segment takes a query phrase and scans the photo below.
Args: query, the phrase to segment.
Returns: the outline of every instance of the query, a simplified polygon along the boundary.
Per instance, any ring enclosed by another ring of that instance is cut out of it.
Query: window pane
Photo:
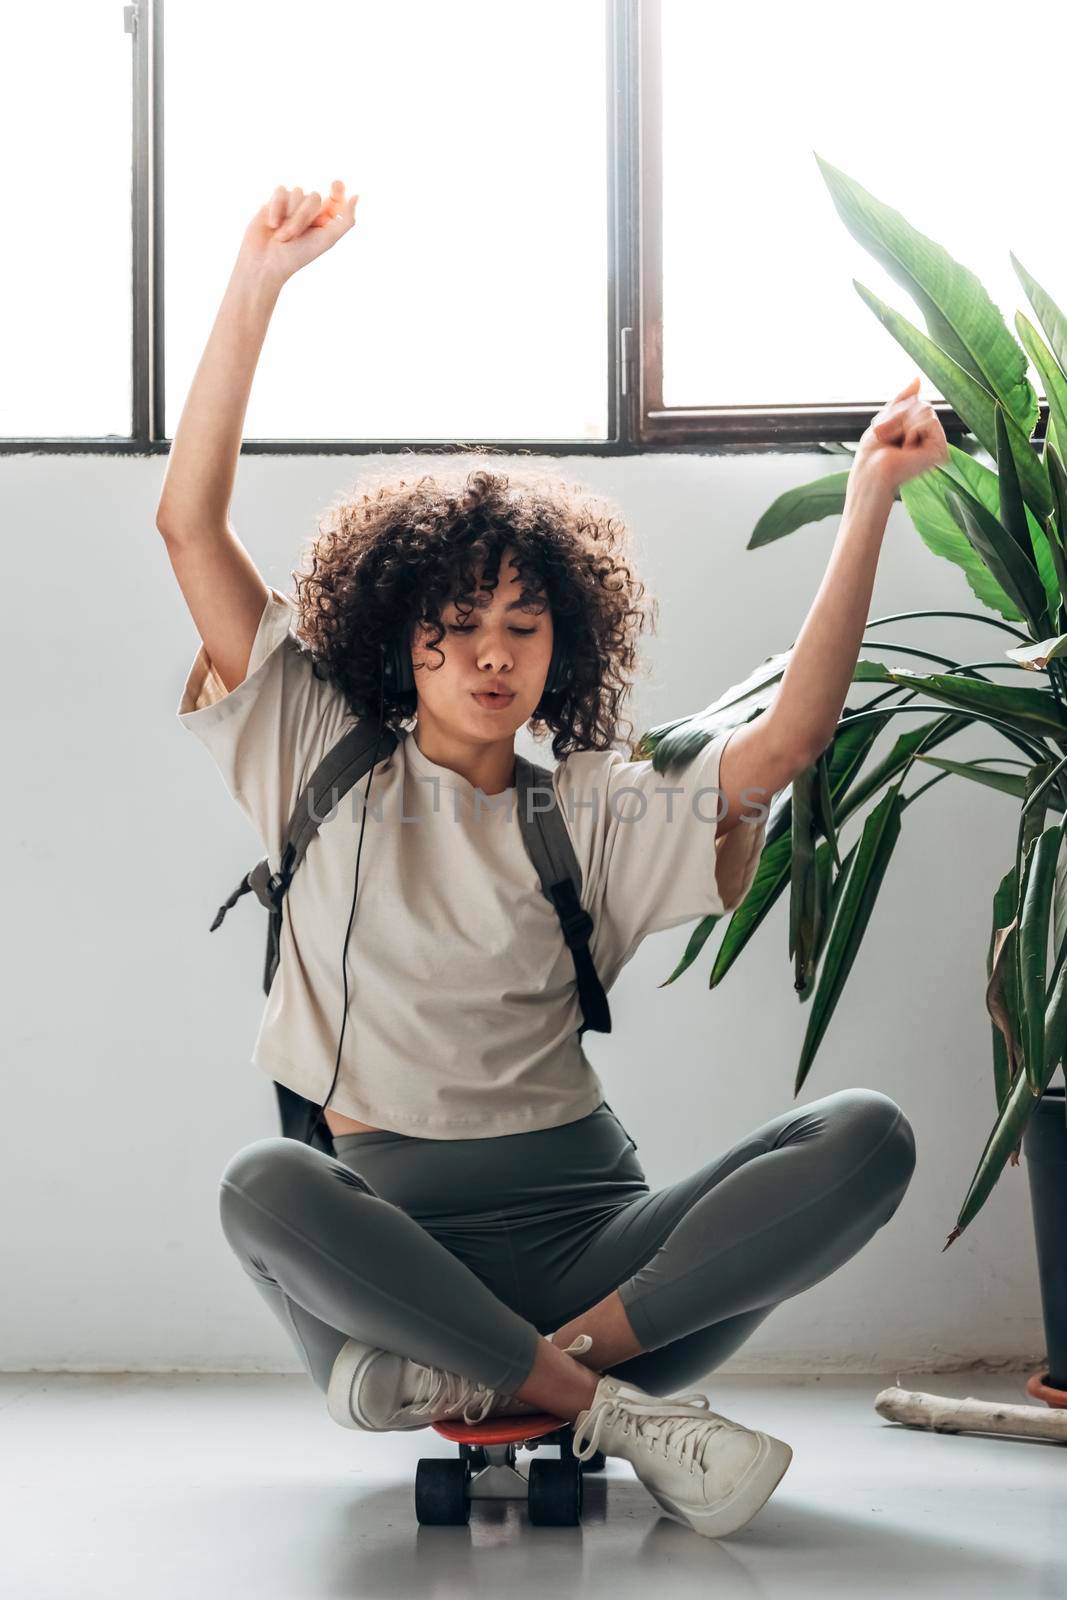
[[[840,218],[813,152],[843,171],[976,273],[1012,330],[1017,308],[1037,324],[1009,258],[1010,250],[1061,306],[1067,307],[1064,209],[1059,202],[1054,132],[1045,136],[1038,100],[1025,87],[1039,61],[1058,62],[1067,43],[1067,12],[1044,0],[1027,10],[1025,31],[1004,32],[1002,9],[980,0],[963,10],[902,0],[887,11],[830,1],[817,11],[773,0],[755,10],[704,5],[702,0],[663,0],[664,120],[664,402],[672,406],[883,402],[919,370],[854,289],[854,277],[925,332],[925,319],[908,293],[857,243]],[[921,394],[941,399],[940,391],[921,373]]]
[[[166,219],[167,433],[172,435],[247,224],[279,184],[327,195],[335,176],[361,196],[354,230],[288,281],[276,306],[251,394],[243,434],[263,438],[603,438],[606,433],[606,264],[605,11],[603,0],[541,0],[537,6],[499,4],[499,0],[393,0],[389,5],[321,0],[314,6],[182,0],[166,16]]]
[[[131,36],[123,31],[123,8],[113,0],[54,0],[48,5],[23,4],[5,9],[0,67],[0,145],[5,153],[3,292],[0,302],[0,346],[5,378],[0,392],[0,436],[33,438],[116,435],[129,438],[132,424],[131,365]]]

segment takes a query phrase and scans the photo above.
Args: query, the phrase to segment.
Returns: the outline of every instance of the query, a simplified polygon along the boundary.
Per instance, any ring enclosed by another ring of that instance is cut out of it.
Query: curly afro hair
[[[355,717],[381,718],[395,732],[414,716],[410,696],[381,691],[381,646],[411,635],[407,630],[421,622],[434,630],[428,647],[437,650],[445,632],[440,610],[449,604],[473,606],[477,569],[483,568],[483,586],[495,587],[502,554],[511,551],[523,588],[546,598],[572,667],[565,688],[543,696],[527,725],[538,740],[550,729],[557,761],[576,750],[608,748],[619,739],[618,720],[637,659],[635,637],[658,616],[658,602],[650,598],[627,557],[628,530],[609,504],[582,488],[533,470],[449,469],[402,477],[384,467],[329,506],[294,578],[296,583],[297,635],[314,656],[314,671],[340,687]]]

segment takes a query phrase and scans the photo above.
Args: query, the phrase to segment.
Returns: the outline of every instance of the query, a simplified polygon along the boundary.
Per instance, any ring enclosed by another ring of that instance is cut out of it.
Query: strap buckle
[[[594,926],[591,915],[583,908],[579,908],[577,912],[571,913],[564,913],[561,918],[565,938],[569,946],[587,943]]]

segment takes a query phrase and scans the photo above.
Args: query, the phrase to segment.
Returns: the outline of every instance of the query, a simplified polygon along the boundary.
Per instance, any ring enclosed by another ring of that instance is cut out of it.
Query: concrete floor
[[[1019,1600],[1067,1595],[1067,1449],[1055,1443],[930,1433],[885,1422],[873,1409],[874,1396],[897,1375],[812,1378],[711,1376],[700,1385],[723,1414],[774,1433],[793,1445],[794,1460],[771,1499],[743,1529],[721,1541],[707,1540],[663,1516],[624,1460],[609,1457],[606,1472],[587,1476],[582,1526],[566,1529],[532,1527],[518,1503],[475,1504],[467,1527],[420,1527],[414,1518],[413,1483],[419,1456],[454,1456],[456,1449],[431,1430],[372,1436],[340,1428],[327,1417],[322,1398],[303,1376],[0,1374],[0,1593],[18,1600],[252,1600],[313,1600],[334,1595],[369,1600],[498,1596],[560,1600],[761,1596],[961,1596]],[[1026,1403],[1025,1374],[988,1375],[905,1375],[903,1384],[923,1391]]]

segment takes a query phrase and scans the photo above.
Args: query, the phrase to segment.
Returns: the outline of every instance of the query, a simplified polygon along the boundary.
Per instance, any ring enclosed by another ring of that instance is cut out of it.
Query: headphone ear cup
[[[555,635],[544,687],[544,692],[549,693],[555,692],[558,688],[561,674],[561,662],[562,654],[558,630]]]
[[[388,692],[394,694],[415,694],[415,685],[408,637],[406,633],[400,640],[392,639],[382,647],[383,685]]]
[[[543,693],[556,693],[565,687],[567,681],[569,664],[561,632],[558,628],[554,636],[553,645]]]

